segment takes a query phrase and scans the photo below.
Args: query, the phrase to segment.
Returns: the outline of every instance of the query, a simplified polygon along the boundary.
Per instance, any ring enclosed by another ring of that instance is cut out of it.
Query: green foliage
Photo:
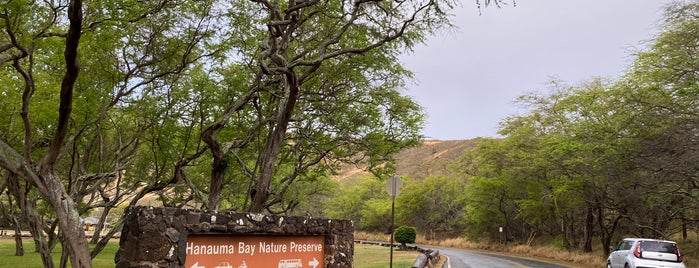
[[[385,191],[385,184],[370,176],[366,176],[353,180],[340,182],[334,195],[326,202],[325,213],[328,217],[349,219],[353,220],[358,230],[373,231],[384,232],[390,228],[391,199]]]
[[[437,234],[448,236],[458,235],[464,227],[461,217],[466,204],[465,200],[463,196],[466,184],[466,180],[462,177],[430,176],[422,181],[417,181],[413,179],[406,180],[403,190],[396,200],[396,218],[398,222],[413,226],[426,233]]]
[[[400,226],[395,230],[394,235],[395,241],[400,242],[404,248],[406,243],[415,243],[417,233],[416,228],[409,226]]]
[[[384,232],[390,229],[391,217],[391,199],[385,194],[365,201],[360,212],[361,218],[360,224],[359,226],[361,230],[374,231],[379,231]]]

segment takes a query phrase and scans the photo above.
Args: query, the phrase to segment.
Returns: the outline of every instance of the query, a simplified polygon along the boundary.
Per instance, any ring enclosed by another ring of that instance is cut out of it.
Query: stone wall
[[[230,212],[215,212],[169,208],[141,207],[134,207],[126,212],[125,221],[120,240],[120,247],[115,257],[116,267],[122,268],[129,267],[183,267],[185,262],[187,241],[188,235],[202,235],[219,234],[232,235],[291,236],[324,236],[325,243],[324,252],[324,263],[326,268],[347,267],[353,267],[353,255],[354,251],[353,224],[348,220],[323,219],[317,218]]]

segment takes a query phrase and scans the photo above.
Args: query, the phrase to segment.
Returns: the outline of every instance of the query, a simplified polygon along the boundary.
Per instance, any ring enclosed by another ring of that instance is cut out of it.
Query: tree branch
[[[42,170],[52,168],[60,154],[63,142],[67,134],[70,115],[72,111],[73,93],[74,86],[79,74],[78,48],[81,35],[82,25],[82,0],[76,0],[71,2],[68,8],[68,16],[70,23],[65,45],[64,56],[66,67],[66,71],[62,81],[60,94],[59,115],[56,130],[48,151],[42,160],[40,167]]]

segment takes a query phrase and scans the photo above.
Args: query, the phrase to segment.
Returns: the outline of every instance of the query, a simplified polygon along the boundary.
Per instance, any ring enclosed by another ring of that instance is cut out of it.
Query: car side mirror
[[[611,253],[612,252],[616,251],[619,249],[615,246],[610,246],[609,248]]]

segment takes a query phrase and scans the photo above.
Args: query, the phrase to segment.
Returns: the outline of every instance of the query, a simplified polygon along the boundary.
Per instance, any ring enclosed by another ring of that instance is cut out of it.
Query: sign
[[[395,197],[399,195],[402,189],[403,185],[402,179],[401,181],[399,177],[395,176],[390,177],[387,183],[386,189],[388,193],[391,197]]]
[[[323,236],[246,236],[224,235],[191,235],[187,237],[185,268],[296,268],[319,268],[324,267],[324,257],[325,245]]]

